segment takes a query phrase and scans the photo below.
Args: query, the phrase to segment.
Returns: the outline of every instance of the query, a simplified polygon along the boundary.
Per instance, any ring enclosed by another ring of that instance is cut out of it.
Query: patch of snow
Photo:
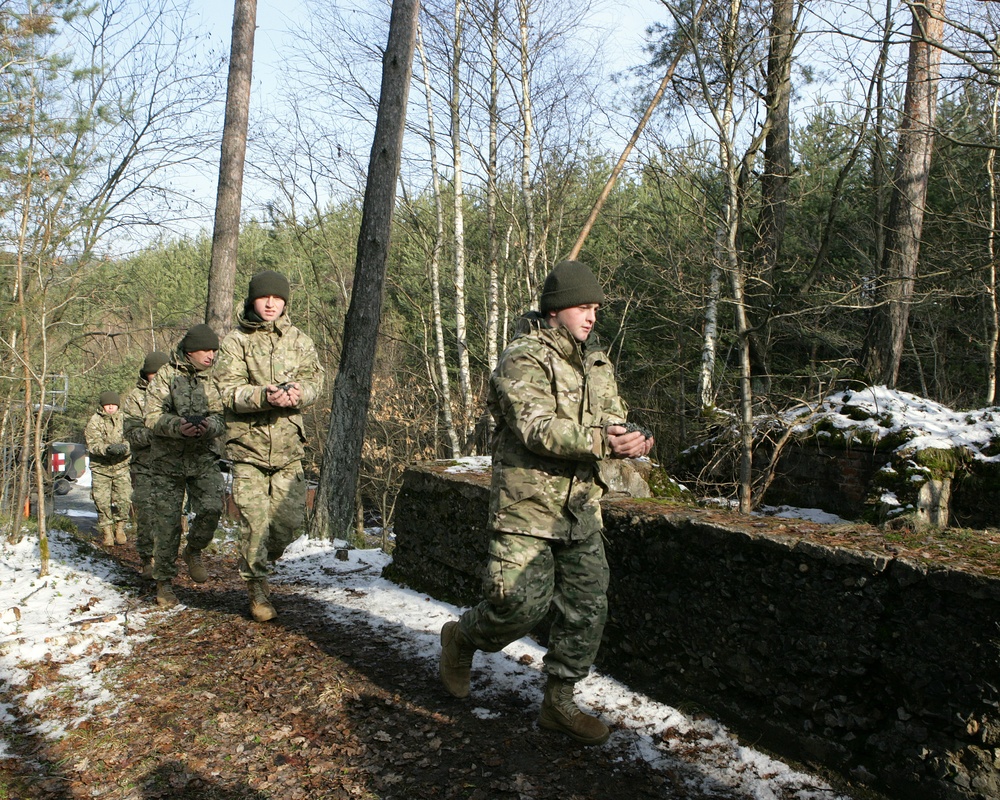
[[[764,506],[755,514],[783,518],[791,518],[823,524],[840,524],[848,521],[836,515],[819,509],[805,508],[797,508],[781,505],[783,506]]]
[[[455,459],[457,463],[446,468],[445,472],[450,473],[483,472],[491,468],[492,464],[491,456],[468,456]]]
[[[116,568],[107,561],[93,557],[81,543],[61,531],[50,531],[50,576],[38,579],[38,541],[26,540],[18,545],[0,545],[0,609],[18,607],[21,619],[0,624],[0,680],[25,691],[17,697],[19,719],[45,703],[49,695],[71,686],[77,699],[78,719],[44,722],[33,729],[34,734],[56,738],[84,720],[98,704],[114,702],[105,672],[92,669],[98,657],[127,653],[149,614],[184,614],[182,606],[168,612],[135,608],[133,597],[115,586]],[[621,683],[595,670],[577,686],[576,700],[615,726],[612,741],[622,744],[633,758],[688,776],[689,785],[764,800],[850,800],[814,777],[743,745],[719,722],[689,717],[677,709],[634,692]],[[296,590],[322,603],[330,620],[373,628],[394,641],[405,655],[435,665],[440,653],[439,632],[443,624],[461,614],[460,608],[391,583],[381,575],[391,558],[379,550],[350,549],[344,542],[324,542],[302,537],[291,545],[277,565],[272,583],[294,585]],[[541,702],[544,677],[541,672],[543,647],[525,637],[496,654],[478,653],[473,667],[473,692],[477,706],[470,712],[483,719],[499,716],[513,693],[536,705]],[[33,690],[27,689],[35,664],[58,664],[59,678]],[[111,615],[110,621],[75,625],[70,623]],[[11,708],[0,707],[0,721],[12,722]],[[0,739],[0,758],[12,756],[9,744]],[[347,549],[347,560],[339,560],[337,551]]]

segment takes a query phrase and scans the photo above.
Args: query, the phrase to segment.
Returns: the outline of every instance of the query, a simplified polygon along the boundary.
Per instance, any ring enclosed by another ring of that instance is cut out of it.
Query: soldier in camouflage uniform
[[[224,338],[214,375],[225,406],[227,455],[233,464],[233,498],[240,515],[239,571],[247,585],[251,616],[260,623],[276,617],[267,581],[268,562],[278,559],[296,536],[305,519],[307,489],[302,463],[306,438],[302,409],[314,403],[322,389],[323,373],[313,341],[290,322],[288,314],[289,280],[279,273],[269,270],[253,275],[237,327]]]
[[[126,543],[125,523],[128,517],[131,503],[132,489],[129,471],[130,447],[124,436],[123,425],[124,415],[119,411],[120,397],[116,391],[105,391],[99,396],[98,403],[100,410],[91,417],[85,428],[85,439],[89,454],[92,479],[91,496],[98,512],[98,526],[103,535],[103,545],[108,546]]]
[[[157,351],[153,351],[147,354],[139,372],[137,384],[126,397],[122,409],[124,416],[124,434],[131,447],[131,476],[133,488],[133,506],[137,523],[136,546],[140,558],[142,576],[148,579],[152,577],[153,550],[154,546],[153,531],[154,519],[152,515],[152,475],[154,470],[151,447],[152,431],[145,426],[144,420],[147,401],[147,389],[156,372],[170,360],[168,354]]]
[[[573,698],[574,684],[588,674],[596,656],[607,615],[608,568],[603,545],[600,501],[605,489],[597,473],[600,459],[645,456],[654,440],[625,427],[626,408],[618,393],[612,367],[592,332],[604,291],[588,268],[576,261],[559,262],[545,280],[539,312],[522,317],[519,335],[507,346],[491,378],[488,404],[495,424],[489,525],[492,533],[482,602],[442,628],[440,676],[447,691],[459,699],[469,695],[472,659],[476,650],[495,652],[528,633],[551,609],[555,612],[544,662],[547,682],[539,720],[540,727],[561,732],[586,745],[604,743],[610,731],[602,721],[579,710]]]
[[[154,468],[150,501],[154,538],[154,561],[152,573],[157,582],[157,604],[169,608],[178,602],[171,583],[177,573],[176,562],[181,540],[181,519],[186,495],[195,517],[189,526],[183,557],[192,581],[199,583],[209,580],[200,552],[212,542],[223,508],[223,480],[219,465],[221,454],[221,437],[225,431],[221,400],[210,372],[219,346],[219,338],[209,326],[202,324],[191,327],[180,342],[171,361],[157,372],[148,389],[145,424],[153,433],[151,452]]]

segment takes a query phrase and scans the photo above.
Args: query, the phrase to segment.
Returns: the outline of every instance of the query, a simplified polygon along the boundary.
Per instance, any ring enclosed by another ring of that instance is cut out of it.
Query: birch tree
[[[430,161],[430,174],[434,207],[434,225],[428,266],[431,292],[431,310],[434,339],[438,402],[452,456],[457,458],[462,449],[452,415],[451,382],[448,369],[441,298],[441,284],[440,267],[445,238],[444,202],[439,170],[437,137],[435,132],[433,95],[430,80],[430,70],[420,25],[417,28],[416,45],[422,69],[421,74],[426,106],[428,141]]]
[[[466,318],[466,258],[462,128],[462,74],[465,0],[454,0],[450,74],[450,133],[451,139],[454,242],[455,323],[459,386],[462,406],[462,431],[461,440],[464,453],[470,446],[472,421],[475,417]]]

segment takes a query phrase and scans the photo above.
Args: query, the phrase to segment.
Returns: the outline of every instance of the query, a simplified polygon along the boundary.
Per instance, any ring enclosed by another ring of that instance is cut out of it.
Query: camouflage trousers
[[[301,462],[296,461],[279,470],[270,471],[245,463],[233,463],[233,499],[240,513],[239,571],[244,580],[267,578],[268,573],[267,562],[277,560],[296,537],[305,520],[306,500],[306,482]]]
[[[119,521],[127,521],[129,517],[132,499],[132,486],[129,471],[123,471],[107,474],[92,471],[91,497],[97,510],[99,528],[112,526]]]
[[[141,559],[152,559],[154,551],[154,540],[153,529],[155,521],[153,510],[153,478],[148,468],[136,469],[133,465],[132,474],[132,506],[136,520],[136,548]]]
[[[182,466],[180,471],[175,467],[168,472],[153,473],[150,502],[154,544],[154,560],[153,577],[157,580],[172,580],[177,574],[176,560],[180,549],[182,532],[181,519],[187,494],[189,509],[196,515],[188,527],[187,546],[194,550],[202,550],[210,544],[216,532],[223,509],[223,478],[215,458],[209,457]]]
[[[607,617],[607,593],[609,574],[601,531],[582,540],[566,542],[494,531],[490,544],[484,587],[484,600],[461,616],[460,627],[478,649],[494,653],[525,635],[544,619],[550,608],[554,611],[547,652],[543,659],[546,673],[573,683],[587,675],[596,657]]]

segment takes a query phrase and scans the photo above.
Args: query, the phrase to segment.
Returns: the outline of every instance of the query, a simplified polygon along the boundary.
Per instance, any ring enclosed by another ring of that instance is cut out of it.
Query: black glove
[[[121,456],[125,455],[129,452],[128,445],[124,443],[116,443],[108,446],[106,451],[109,456]]]

